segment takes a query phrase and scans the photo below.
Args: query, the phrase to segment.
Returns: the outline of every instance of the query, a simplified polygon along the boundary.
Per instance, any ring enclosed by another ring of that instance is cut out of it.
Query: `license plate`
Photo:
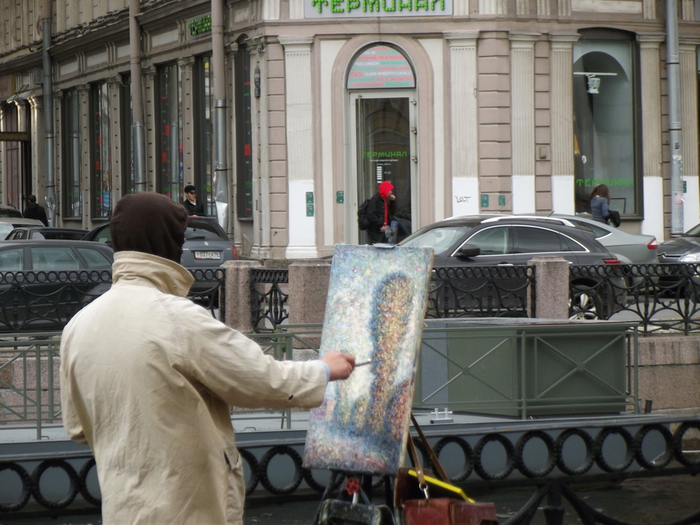
[[[194,258],[200,260],[221,260],[221,252],[215,251],[194,251]]]

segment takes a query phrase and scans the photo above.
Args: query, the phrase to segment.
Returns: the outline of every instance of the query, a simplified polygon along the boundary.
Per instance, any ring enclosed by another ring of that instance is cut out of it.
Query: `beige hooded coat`
[[[61,393],[64,426],[72,440],[88,443],[95,455],[102,498],[103,524],[122,524],[242,524],[245,485],[241,459],[236,449],[228,405],[253,408],[313,407],[321,403],[327,382],[325,366],[319,361],[282,363],[264,355],[257,344],[213,318],[209,312],[185,298],[193,279],[183,267],[166,259],[138,252],[117,252],[113,268],[113,285],[111,290],[79,312],[64,329],[61,345]]]

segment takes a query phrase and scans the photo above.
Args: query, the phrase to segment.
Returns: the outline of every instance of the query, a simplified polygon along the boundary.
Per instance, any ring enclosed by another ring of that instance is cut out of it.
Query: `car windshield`
[[[419,231],[410,236],[400,243],[401,246],[424,247],[431,247],[437,253],[443,252],[451,247],[472,228],[468,226],[453,225],[449,226],[438,227],[427,230]]]
[[[691,236],[695,237],[700,236],[700,223],[689,230],[683,235],[687,236]]]

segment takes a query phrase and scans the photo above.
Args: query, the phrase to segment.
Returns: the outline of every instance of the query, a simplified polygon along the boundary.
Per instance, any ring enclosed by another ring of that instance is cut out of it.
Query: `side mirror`
[[[459,249],[456,255],[459,257],[469,258],[474,257],[480,255],[481,251],[480,247],[472,244],[463,244]]]

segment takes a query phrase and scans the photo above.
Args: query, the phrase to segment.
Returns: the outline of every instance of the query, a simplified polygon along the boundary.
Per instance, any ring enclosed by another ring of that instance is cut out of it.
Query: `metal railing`
[[[59,358],[60,332],[44,333],[8,334],[0,339],[0,425],[35,425],[37,439],[42,439],[42,425],[61,423],[61,409],[59,391]]]
[[[571,266],[570,271],[570,294],[572,298],[572,316],[587,319],[607,319],[639,322],[639,332],[645,335],[664,333],[688,334],[700,331],[700,265],[690,264],[659,264],[655,265],[591,266]]]
[[[535,267],[522,265],[518,266],[470,267],[438,268],[433,270],[426,317],[431,318],[476,317],[535,317]]]
[[[575,491],[580,483],[620,481],[624,479],[679,475],[700,474],[700,455],[684,445],[685,439],[700,431],[700,419],[650,415],[631,415],[629,420],[616,416],[567,420],[554,418],[547,421],[528,419],[499,426],[459,424],[424,425],[426,435],[455,483],[468,489],[531,488],[532,495],[517,512],[503,523],[528,525],[539,508],[551,515],[547,523],[563,524],[562,497],[571,503],[577,515],[589,523],[624,524],[591,507]],[[0,340],[0,412],[3,422],[18,425],[36,424],[37,440],[42,440],[42,426],[60,422],[57,386],[59,333],[9,335]],[[47,451],[0,457],[0,471],[9,469],[18,481],[22,490],[12,492],[15,499],[0,502],[0,516],[19,515],[32,497],[53,516],[68,512],[80,495],[84,501],[98,508],[102,501],[94,486],[95,461],[89,451],[68,451],[61,455]],[[291,495],[303,485],[320,493],[328,489],[321,472],[302,468],[304,435],[291,434],[282,441],[271,440],[269,434],[248,440],[243,432],[238,446],[246,468],[246,493],[251,494],[260,486],[275,496]],[[252,335],[265,352],[279,359],[293,359],[298,352],[317,353],[321,325],[289,327],[292,331]],[[60,469],[66,473],[70,486],[57,497],[47,492],[41,476],[50,469]],[[292,460],[291,481],[269,473],[270,466],[280,455]],[[277,411],[281,429],[289,429],[290,411]],[[678,525],[698,522],[699,512],[673,523]],[[426,329],[423,336],[435,339],[443,330]],[[526,454],[532,447],[545,450],[543,456]],[[424,463],[431,463],[417,441]],[[607,351],[603,347],[592,354]],[[610,453],[622,447],[622,453]],[[564,453],[574,446],[574,453]]]
[[[661,264],[657,265],[612,265],[590,266],[571,265],[569,283],[570,319],[609,319],[639,323],[641,334],[668,333],[690,334],[700,332],[700,265],[678,264]],[[433,271],[426,318],[510,317],[536,317],[536,276],[534,266],[517,266],[438,268]],[[259,332],[275,331],[286,322],[289,316],[288,273],[286,269],[264,269],[252,271],[251,296],[251,318],[254,331]]]
[[[12,333],[62,330],[69,321],[78,311],[111,288],[112,280],[111,270],[77,270],[75,271],[52,271],[0,272],[0,333]],[[215,270],[195,270],[191,272],[195,280],[189,297],[211,310],[214,315],[219,309],[220,318],[224,318],[225,304],[219,305],[219,297],[225,296],[225,274],[223,269]]]
[[[288,319],[289,315],[288,302],[289,297],[282,287],[289,283],[289,273],[287,269],[275,269],[253,268],[250,275],[251,305],[251,320],[253,328],[256,332],[274,331]]]

